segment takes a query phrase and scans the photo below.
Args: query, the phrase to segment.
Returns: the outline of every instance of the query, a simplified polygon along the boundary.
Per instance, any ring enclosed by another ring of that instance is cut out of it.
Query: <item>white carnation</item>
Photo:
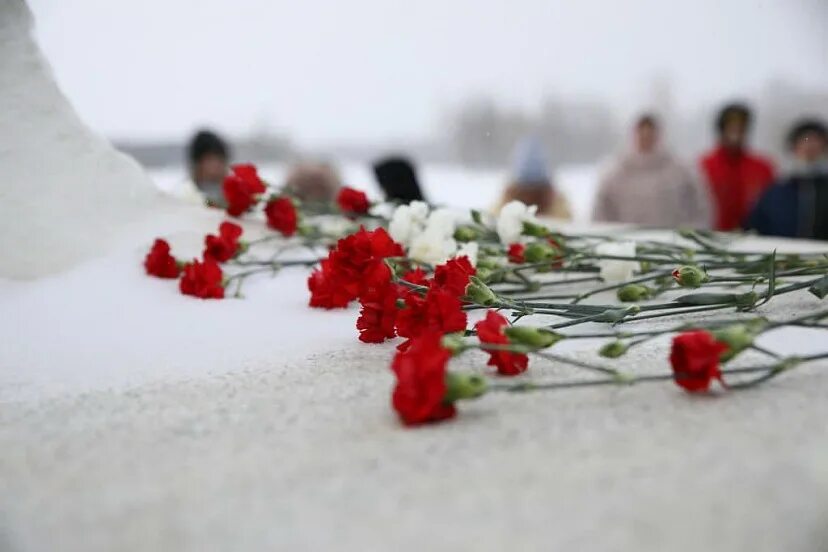
[[[602,259],[598,259],[597,263],[600,269],[600,277],[607,283],[611,284],[624,282],[632,278],[634,271],[639,269],[639,265],[638,261],[626,260]],[[636,243],[633,241],[626,241],[622,242],[605,242],[600,244],[595,247],[595,254],[602,255],[632,257],[636,256]]]
[[[425,231],[434,233],[436,235],[442,235],[447,238],[452,237],[454,233],[456,224],[456,216],[450,209],[443,208],[433,210],[427,220]]]
[[[442,233],[433,231],[424,231],[414,237],[408,252],[408,256],[414,260],[435,266],[446,262],[455,252],[457,248],[457,244],[453,238],[446,238]]]
[[[422,233],[424,230],[429,211],[428,205],[420,201],[414,201],[409,204],[398,206],[394,211],[389,224],[388,231],[392,238],[397,242],[406,246],[410,246],[414,237]]]
[[[523,202],[516,200],[512,200],[502,207],[497,220],[496,227],[500,239],[503,244],[509,244],[519,242],[522,234],[524,222],[528,222],[537,223],[535,215],[538,206],[527,206]]]
[[[479,244],[473,241],[465,243],[459,247],[454,257],[466,256],[469,260],[472,265],[475,266],[477,265],[478,254],[479,250]]]

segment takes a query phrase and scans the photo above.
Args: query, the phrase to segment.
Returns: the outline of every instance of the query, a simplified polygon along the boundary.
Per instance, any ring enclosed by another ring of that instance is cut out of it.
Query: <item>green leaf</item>
[[[808,288],[809,292],[820,299],[823,299],[828,293],[828,275],[821,278]]]
[[[768,302],[774,294],[776,286],[776,250],[774,249],[770,257],[770,265],[768,269],[768,288],[767,293],[764,299],[758,304],[760,305]]]

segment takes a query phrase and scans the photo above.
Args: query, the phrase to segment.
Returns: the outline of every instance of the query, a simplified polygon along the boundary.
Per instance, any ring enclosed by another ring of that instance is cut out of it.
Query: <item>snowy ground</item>
[[[728,397],[689,397],[668,384],[627,389],[595,389],[520,397],[501,395],[462,405],[458,420],[417,430],[402,429],[389,408],[391,343],[372,347],[356,341],[355,308],[331,313],[308,309],[302,268],[249,281],[246,300],[200,301],[178,295],[174,284],[145,277],[139,265],[147,244],[128,245],[58,276],[0,286],[0,451],[0,550],[132,551],[345,550],[519,550],[825,551],[828,504],[828,431],[828,376],[824,364],[804,368],[754,392]],[[217,225],[221,213],[206,210],[170,236],[176,252],[195,254],[204,231]],[[644,345],[619,364],[637,373],[665,370],[667,342],[663,338]],[[761,344],[786,353],[820,352],[826,345],[807,330],[768,335]],[[818,309],[820,301],[807,294],[788,294],[762,310],[782,317]],[[580,339],[573,347],[564,342],[558,351],[591,359],[597,344]],[[751,241],[757,248],[818,249],[821,243]],[[564,368],[550,363],[534,363],[534,377],[559,376]],[[483,370],[482,357],[460,358],[457,369]]]
[[[424,165],[419,170],[419,177],[429,200],[435,203],[461,208],[491,209],[497,204],[504,185],[508,179],[508,171],[466,169],[461,166],[438,165]],[[589,219],[600,170],[599,165],[564,166],[553,172],[555,183],[571,202],[574,220],[585,221]],[[336,163],[341,172],[342,178],[347,185],[363,190],[372,197],[379,199],[380,191],[368,165],[351,162]],[[151,175],[162,190],[168,191],[175,188],[185,177],[181,168],[151,170]],[[260,173],[273,184],[283,183],[287,167],[278,163],[260,166]]]

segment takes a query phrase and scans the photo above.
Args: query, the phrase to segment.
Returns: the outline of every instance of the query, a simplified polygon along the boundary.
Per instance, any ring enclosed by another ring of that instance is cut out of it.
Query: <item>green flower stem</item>
[[[671,310],[667,312],[660,313],[641,316],[632,316],[616,322],[616,324],[659,318],[669,316],[675,316],[685,314],[692,314],[729,308],[732,308],[736,305],[730,304],[720,304],[722,305],[717,305],[688,308],[681,310]]]
[[[566,381],[560,382],[507,382],[500,379],[490,381],[488,389],[492,391],[519,393],[534,391],[615,385],[634,385],[640,383],[661,382],[671,380],[675,376],[671,373],[653,375],[635,376],[629,375],[624,378],[615,377],[602,379]],[[738,390],[750,388],[769,380],[799,365],[806,363],[828,358],[828,352],[800,357],[790,357],[770,365],[745,367],[722,370],[723,376],[764,372],[759,378],[742,383],[728,384],[727,388],[731,390]]]
[[[788,325],[800,325],[801,323],[813,321],[818,321],[828,317],[828,309],[824,309],[819,311],[802,315],[788,320],[782,321],[772,322],[765,328],[761,331],[766,331]]]
[[[230,263],[237,266],[257,266],[273,268],[279,268],[293,266],[312,266],[318,264],[322,259],[316,258],[318,259],[296,260],[287,260],[283,261],[275,260],[262,260],[258,259],[240,260],[234,260]]]
[[[225,287],[226,289],[230,287],[231,282],[236,281],[236,288],[233,297],[238,298],[242,297],[241,293],[241,289],[244,281],[250,276],[261,273],[268,272],[276,273],[278,271],[279,267],[271,265],[267,265],[237,273],[230,276],[225,280]]]
[[[475,347],[485,351],[503,351],[526,354],[531,354],[552,361],[562,363],[583,369],[611,376],[618,379],[627,379],[629,376],[617,370],[567,357],[530,347],[518,345],[503,345],[480,343]]]
[[[652,281],[671,274],[672,269],[655,272],[655,274],[650,274],[619,283],[599,287],[582,294],[574,300],[573,299],[572,304],[576,304],[581,301],[596,294],[607,291],[615,290],[630,284],[635,284]]]

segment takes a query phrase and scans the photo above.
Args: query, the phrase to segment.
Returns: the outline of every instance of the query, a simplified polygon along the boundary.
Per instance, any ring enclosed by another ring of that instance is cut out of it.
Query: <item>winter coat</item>
[[[690,171],[667,152],[657,151],[650,153],[631,152],[619,158],[600,181],[592,216],[595,221],[620,222],[662,227],[689,226],[699,228],[710,228],[710,206],[706,191]]]
[[[722,147],[717,147],[702,158],[700,164],[714,203],[714,228],[718,230],[731,230],[741,228],[743,222],[764,190],[771,184],[774,178],[774,169],[772,163],[763,157],[744,151],[735,151]]]
[[[778,182],[766,190],[757,203],[745,224],[745,228],[757,230],[760,234],[767,235],[828,240],[828,166],[824,166],[820,169],[792,175]]]

